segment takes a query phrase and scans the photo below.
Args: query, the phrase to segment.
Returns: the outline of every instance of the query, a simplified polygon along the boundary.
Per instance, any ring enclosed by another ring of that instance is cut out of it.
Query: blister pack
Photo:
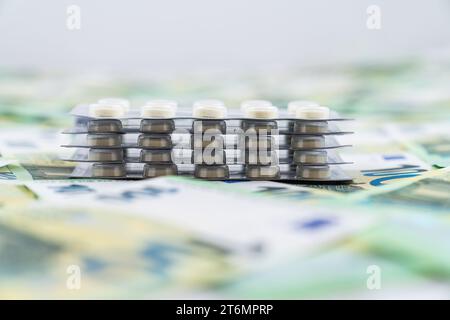
[[[229,113],[223,102],[216,100],[196,101],[191,109],[178,109],[177,102],[166,100],[153,100],[139,108],[131,108],[127,100],[110,98],[88,105],[78,105],[70,112],[75,119],[73,127],[62,132],[71,140],[62,146],[74,150],[62,160],[78,162],[71,176],[81,178],[141,179],[167,175],[181,175],[213,180],[284,180],[345,183],[353,180],[340,166],[351,163],[343,161],[338,152],[340,148],[351,147],[338,142],[335,136],[353,133],[340,130],[338,122],[352,120],[341,117],[324,106],[298,101],[291,102],[286,110],[280,111],[268,101],[260,100],[245,101],[234,113]]]

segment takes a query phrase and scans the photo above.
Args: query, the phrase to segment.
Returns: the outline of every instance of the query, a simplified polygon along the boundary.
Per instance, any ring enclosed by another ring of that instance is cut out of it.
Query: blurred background
[[[0,298],[162,298],[166,297],[285,298],[450,298],[450,199],[450,1],[440,0],[352,0],[330,1],[259,0],[119,1],[95,0],[0,0],[0,231]],[[265,99],[282,109],[292,100],[313,100],[353,119],[339,124],[340,129],[355,133],[336,136],[337,144],[353,146],[342,149],[343,169],[353,180],[348,184],[306,183],[296,179],[295,185],[269,181],[251,181],[230,184],[175,177],[116,182],[73,178],[79,167],[77,162],[62,161],[61,152],[79,150],[59,147],[72,137],[60,133],[74,123],[69,111],[79,103],[92,103],[106,97],[123,97],[136,108],[151,99],[172,99],[188,109],[195,100],[211,98],[223,100],[229,108],[237,108],[244,99]],[[67,290],[66,266],[76,264],[83,273],[83,290]],[[367,276],[373,264],[383,272],[383,290],[371,290]]]
[[[0,0],[0,68],[84,71],[109,71],[153,76],[183,72],[200,72],[204,70],[237,71],[296,66],[309,66],[389,60],[435,53],[439,49],[448,49],[450,44],[450,2],[445,0],[416,1],[400,0],[369,0],[317,1],[272,0],[223,1],[191,0],[146,1],[138,0],[119,1],[95,0],[60,1],[46,0],[35,1],[15,0]],[[74,4],[80,8],[80,30],[70,30],[67,26],[67,8]],[[372,30],[367,27],[368,9],[373,4],[380,8],[380,29]]]

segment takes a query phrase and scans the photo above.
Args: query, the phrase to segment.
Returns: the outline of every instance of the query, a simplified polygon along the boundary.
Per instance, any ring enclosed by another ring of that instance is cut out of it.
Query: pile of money
[[[223,298],[262,299],[354,298],[361,299],[429,298],[448,299],[450,295],[450,103],[450,62],[422,59],[398,63],[268,71],[258,74],[200,76],[188,75],[170,79],[129,79],[101,74],[48,74],[29,72],[1,71],[0,77],[0,298],[40,299],[120,298],[131,299]],[[76,164],[62,161],[62,128],[70,126],[69,110],[77,103],[97,100],[106,96],[124,97],[137,105],[150,99],[171,98],[187,104],[205,97],[214,97],[238,108],[241,100],[266,99],[283,108],[291,100],[314,100],[356,120],[347,125],[355,134],[338,138],[354,146],[341,156],[354,163],[347,172],[354,178],[351,184],[288,184],[269,181],[213,182],[172,176],[138,181],[120,181],[68,178]]]

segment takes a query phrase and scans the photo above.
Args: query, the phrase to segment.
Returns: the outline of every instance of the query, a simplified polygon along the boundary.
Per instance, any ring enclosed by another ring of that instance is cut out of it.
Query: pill
[[[87,137],[87,145],[91,147],[120,147],[122,144],[122,135],[118,134],[88,134]]]
[[[296,110],[295,116],[297,119],[314,120],[328,119],[330,115],[330,111],[328,107],[322,106],[309,106],[311,107],[305,106],[307,107],[298,107]]]
[[[205,179],[225,179],[229,177],[229,171],[228,166],[224,165],[196,165],[195,168],[194,173],[195,177]]]
[[[89,105],[89,115],[93,117],[97,117],[102,118],[100,117],[113,118],[119,118],[124,116],[126,112],[125,108],[121,105],[117,104],[93,104]]]
[[[124,159],[124,153],[122,149],[89,149],[89,152],[88,157],[89,161],[111,162],[116,162],[123,161]]]
[[[304,100],[295,100],[297,101],[292,101],[288,103],[288,114],[292,116],[296,116],[296,112],[298,108],[309,107],[316,107],[320,105],[317,102]]]
[[[172,140],[170,135],[153,135],[141,134],[138,138],[138,146],[142,148],[159,149],[173,148],[172,147]]]
[[[178,171],[176,165],[172,164],[146,164],[144,167],[144,176],[145,178],[149,178],[161,176],[173,175],[177,175]]]
[[[253,150],[248,150],[245,154],[245,162],[246,164],[255,165],[271,165],[278,164],[278,155],[276,151],[266,152],[257,151]]]
[[[246,100],[241,103],[241,112],[245,114],[245,113],[248,108],[261,106],[264,107],[271,107],[272,105],[273,104],[269,101],[265,100]]]
[[[247,178],[252,179],[274,179],[278,178],[280,174],[280,170],[279,166],[275,165],[262,166],[254,165],[247,165],[246,168],[245,172]]]
[[[297,164],[325,164],[327,161],[327,152],[325,151],[294,151],[293,158],[293,162]]]
[[[292,136],[291,141],[291,148],[295,150],[298,149],[322,148],[325,147],[325,137],[323,136]]]
[[[175,101],[167,100],[152,100],[147,102],[144,106],[141,107],[141,118],[168,118],[175,117],[177,108],[177,104]]]
[[[140,162],[151,163],[171,163],[172,161],[172,157],[171,150],[145,150],[145,149],[140,151]]]
[[[124,164],[110,164],[98,163],[94,163],[92,166],[92,176],[95,177],[122,177],[126,176],[126,168]]]
[[[275,148],[275,138],[272,136],[261,135],[261,136],[256,135],[252,135],[250,136],[246,136],[245,139],[245,148],[248,150],[271,150]]]
[[[127,112],[128,112],[130,108],[130,104],[129,100],[123,98],[111,97],[106,97],[108,98],[103,98],[98,100],[97,102],[98,104],[107,105],[119,105],[123,107],[126,113]]]
[[[122,125],[120,120],[108,119],[105,119],[101,120],[89,120],[88,122],[87,129],[88,127],[88,132],[97,133],[117,133],[122,132]]]
[[[195,102],[193,106],[193,117],[198,118],[206,118],[217,119],[226,117],[227,114],[227,110],[223,102],[219,100],[201,100]]]
[[[294,133],[326,133],[328,130],[328,124],[326,121],[318,122],[306,122],[296,121],[294,125]]]
[[[140,130],[141,132],[150,133],[172,133],[175,129],[175,124],[174,120],[168,119],[163,120],[153,119],[142,119],[140,125]]]
[[[256,106],[248,107],[245,109],[245,113],[244,113],[246,118],[263,119],[270,119],[277,118],[278,116],[278,108],[275,106],[270,105],[272,106],[259,105],[261,106]]]
[[[192,163],[196,164],[217,165],[224,165],[226,162],[226,155],[224,150],[211,150],[210,152],[206,151],[207,152],[200,150],[194,150],[192,153]]]
[[[297,178],[310,179],[325,179],[330,177],[330,167],[326,165],[322,165],[324,166],[297,166],[296,172]]]
[[[224,141],[224,136],[220,135],[198,134],[194,134],[191,138],[191,144],[193,147],[193,149],[202,149],[206,148],[223,149],[225,140]]]
[[[223,135],[226,131],[226,122],[223,120],[194,120],[193,123],[193,129],[194,133],[202,133],[204,132],[210,134],[219,134],[223,133]]]

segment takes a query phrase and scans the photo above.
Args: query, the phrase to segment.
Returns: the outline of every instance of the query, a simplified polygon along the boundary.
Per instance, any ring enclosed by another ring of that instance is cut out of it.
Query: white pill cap
[[[259,106],[268,107],[272,106],[272,103],[270,101],[266,100],[246,100],[241,103],[241,112],[245,113],[245,110],[250,107],[257,107]]]
[[[97,102],[98,104],[109,105],[120,105],[128,112],[130,108],[130,104],[129,100],[123,98],[111,97],[106,97],[108,98],[103,98],[98,100]]]
[[[125,115],[126,111],[123,105],[117,104],[101,104],[97,103],[95,104],[90,104],[89,107],[89,115],[93,117],[100,117],[117,118],[122,117]]]
[[[146,117],[155,118],[170,118],[175,116],[177,109],[177,102],[172,100],[149,100],[145,105],[141,107],[141,117],[146,118]]]
[[[219,100],[201,100],[195,102],[193,106],[193,117],[198,118],[225,118],[227,114],[227,109],[223,102]]]
[[[297,119],[314,120],[324,120],[329,118],[330,116],[330,111],[328,107],[322,106],[312,106],[308,107],[307,106],[303,107],[300,107],[296,109],[295,116]]]
[[[278,108],[275,106],[269,105],[271,106],[259,105],[261,106],[256,106],[248,107],[245,111],[245,117],[249,118],[262,119],[270,119],[277,118],[278,116]]]
[[[296,114],[296,110],[301,107],[315,107],[320,105],[318,103],[314,101],[300,100],[295,100],[297,101],[292,101],[288,103],[288,114],[291,115],[295,116]]]

